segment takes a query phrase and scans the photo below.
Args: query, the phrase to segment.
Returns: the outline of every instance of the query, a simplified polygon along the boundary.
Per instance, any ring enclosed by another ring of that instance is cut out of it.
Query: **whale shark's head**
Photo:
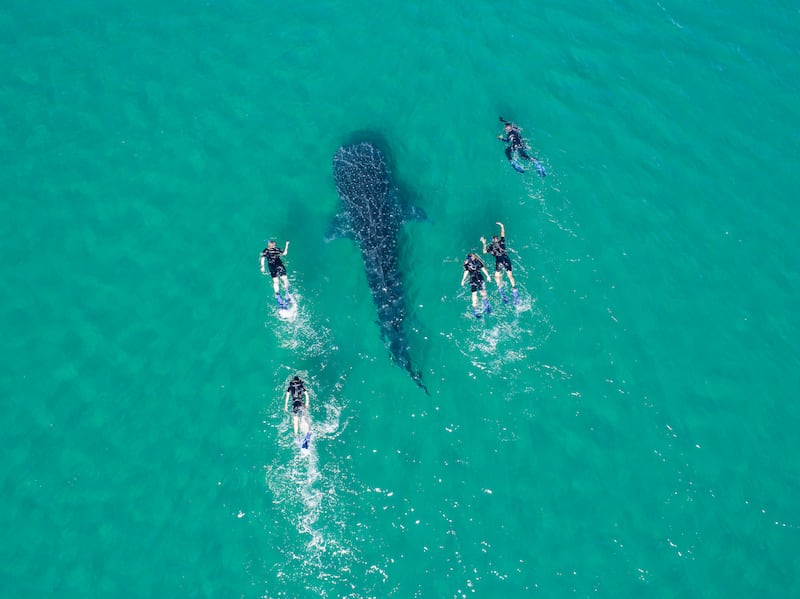
[[[362,142],[340,147],[333,156],[333,171],[337,192],[343,201],[361,204],[366,200],[384,196],[389,192],[390,186],[389,173],[386,160],[382,152],[375,146],[367,142]]]

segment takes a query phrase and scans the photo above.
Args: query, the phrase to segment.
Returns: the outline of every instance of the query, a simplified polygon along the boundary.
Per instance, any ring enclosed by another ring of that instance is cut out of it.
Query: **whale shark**
[[[398,266],[398,238],[403,222],[410,219],[423,220],[425,216],[422,210],[402,201],[396,187],[392,184],[390,170],[383,152],[371,142],[363,141],[340,147],[333,156],[333,174],[341,205],[333,223],[334,237],[348,237],[356,241],[361,251],[368,283],[377,312],[381,336],[394,362],[408,372],[417,385],[427,392],[420,373],[412,368],[404,322],[407,314],[402,275]]]

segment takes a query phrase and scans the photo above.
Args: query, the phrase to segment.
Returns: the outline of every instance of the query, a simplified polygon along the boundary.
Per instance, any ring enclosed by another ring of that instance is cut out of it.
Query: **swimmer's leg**
[[[471,296],[472,302],[473,315],[477,318],[481,318],[481,313],[478,307],[478,302],[477,291],[473,291]]]
[[[511,284],[512,288],[516,286],[514,278],[511,270],[507,268],[506,273],[506,274]]]
[[[487,293],[485,289],[481,289],[481,294],[483,301],[483,305],[484,311],[487,315],[491,313],[491,307],[488,300]]]
[[[285,301],[288,305],[292,300],[291,296],[289,292],[289,281],[287,276],[283,274],[280,278],[283,283],[286,295],[285,296]]]

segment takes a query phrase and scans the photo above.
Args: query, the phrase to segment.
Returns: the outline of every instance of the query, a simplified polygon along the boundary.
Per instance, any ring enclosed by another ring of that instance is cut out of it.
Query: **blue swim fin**
[[[480,319],[482,316],[482,314],[476,306],[474,309],[473,307],[473,314],[476,319]]]
[[[301,448],[306,449],[308,449],[311,435],[311,433],[309,430],[305,435],[301,445]]]
[[[547,175],[545,168],[538,160],[534,159],[533,158],[534,165],[536,169],[538,174],[543,178]]]
[[[509,303],[509,299],[506,295],[503,287],[499,287],[499,292],[502,300],[505,304]]]
[[[484,299],[483,302],[484,308],[484,312],[487,314],[491,314],[492,310],[490,305],[488,299]]]
[[[512,288],[513,304],[516,305],[514,306],[519,305],[520,302],[518,290],[516,288]]]
[[[513,168],[518,172],[523,173],[525,172],[525,168],[515,159],[510,162],[510,163]]]
[[[279,309],[284,309],[288,306],[282,296],[278,293],[276,293],[275,296],[276,302],[278,306]]]

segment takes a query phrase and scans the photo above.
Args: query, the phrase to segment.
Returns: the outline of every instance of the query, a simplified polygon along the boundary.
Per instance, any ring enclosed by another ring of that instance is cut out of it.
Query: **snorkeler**
[[[268,246],[260,253],[260,267],[262,274],[266,274],[265,262],[269,269],[270,274],[272,278],[276,300],[280,308],[286,308],[288,304],[292,299],[289,293],[289,284],[286,269],[281,259],[281,255],[287,255],[288,251],[289,241],[286,241],[284,250],[277,248],[275,240],[268,240]],[[286,294],[285,298],[280,295],[280,282],[283,283]]]
[[[292,403],[291,409],[294,433],[297,437],[301,419],[307,419],[306,414],[310,404],[309,395],[302,380],[298,376],[294,376],[290,382],[285,395],[285,411],[289,412],[289,404],[290,398]]]
[[[505,121],[505,136],[501,134],[497,138],[509,144],[505,149],[505,153],[509,162],[513,161],[512,153],[517,152],[519,156],[526,160],[532,160],[534,159],[527,154],[521,135],[521,131],[517,126],[509,122]]]
[[[527,153],[526,145],[521,135],[521,129],[515,124],[500,117],[500,121],[504,123],[504,129],[505,135],[501,134],[497,138],[509,144],[505,149],[505,153],[508,160],[512,167],[519,172],[525,172],[525,168],[515,159],[514,154],[515,153],[524,160],[532,161],[538,174],[543,178],[547,174],[544,166],[538,160]]]
[[[462,287],[469,277],[472,297],[473,314],[477,318],[481,318],[481,313],[478,308],[478,292],[480,292],[483,300],[484,312],[487,314],[491,313],[491,309],[485,288],[485,281],[484,274],[487,279],[490,276],[483,262],[478,256],[473,253],[468,253],[465,261],[463,265],[464,271],[461,282]]]
[[[494,276],[495,280],[504,303],[509,302],[503,289],[502,280],[504,271],[508,278],[512,288],[513,299],[515,304],[518,302],[518,292],[512,272],[512,266],[505,247],[505,231],[503,223],[497,222],[495,223],[500,226],[500,236],[493,236],[492,241],[488,246],[484,237],[479,238],[483,246],[483,254],[487,253],[493,255],[496,260],[496,264]]]

